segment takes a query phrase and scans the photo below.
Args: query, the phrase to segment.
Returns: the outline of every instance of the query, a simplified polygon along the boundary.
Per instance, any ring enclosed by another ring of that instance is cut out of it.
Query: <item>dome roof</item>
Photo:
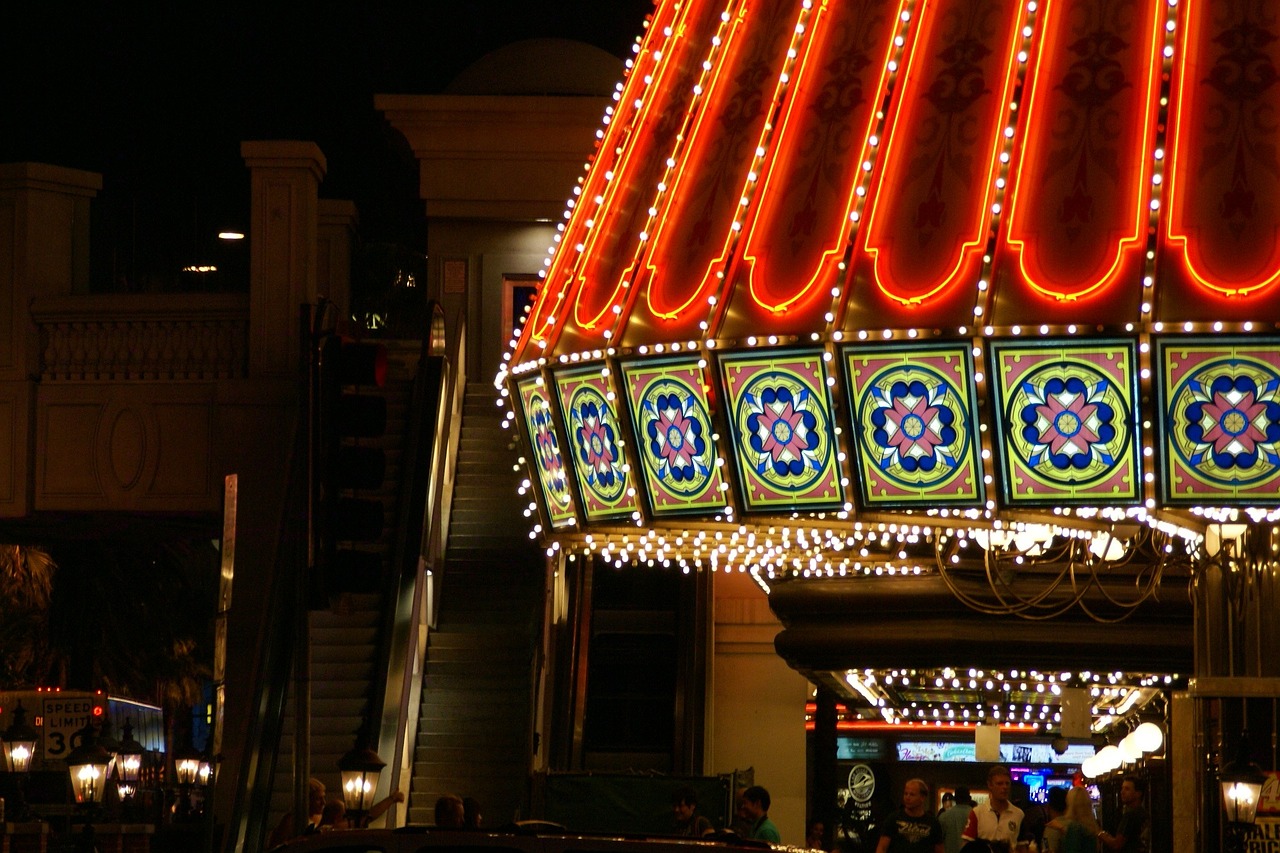
[[[622,61],[603,50],[592,45],[568,39],[540,38],[515,42],[486,54],[458,75],[447,87],[446,93],[453,95],[528,95],[607,96],[612,94],[624,71]]]

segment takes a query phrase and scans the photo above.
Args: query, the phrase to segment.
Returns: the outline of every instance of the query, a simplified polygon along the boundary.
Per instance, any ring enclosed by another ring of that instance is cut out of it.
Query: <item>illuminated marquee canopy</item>
[[[540,534],[551,549],[754,571],[763,585],[782,575],[941,571],[978,553],[1061,554],[1059,562],[1169,564],[1194,553],[1208,524],[1272,513],[1280,486],[1280,161],[1272,118],[1280,112],[1280,21],[1266,3],[1178,0],[659,0],[598,133],[598,144],[563,216],[538,295],[500,378],[530,446]],[[1083,602],[1063,587],[1048,604]]]

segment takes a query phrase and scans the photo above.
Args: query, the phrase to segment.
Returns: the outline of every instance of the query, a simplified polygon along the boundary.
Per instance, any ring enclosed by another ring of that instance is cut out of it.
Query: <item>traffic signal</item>
[[[387,349],[381,344],[355,341],[328,334],[318,346],[317,466],[319,493],[316,527],[319,543],[317,561],[323,593],[314,604],[326,606],[328,597],[344,592],[372,592],[380,583],[384,555],[378,547],[385,525],[385,508],[378,495],[386,475],[386,456],[381,443],[387,427],[387,398],[377,391],[385,385],[387,374]]]

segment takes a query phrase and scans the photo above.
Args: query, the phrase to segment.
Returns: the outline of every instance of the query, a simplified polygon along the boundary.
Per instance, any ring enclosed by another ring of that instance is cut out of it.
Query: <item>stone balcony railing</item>
[[[203,381],[244,378],[247,372],[248,296],[243,294],[132,295],[99,295],[57,297],[33,300],[30,313],[39,330],[40,354],[39,377],[42,382],[87,381]]]

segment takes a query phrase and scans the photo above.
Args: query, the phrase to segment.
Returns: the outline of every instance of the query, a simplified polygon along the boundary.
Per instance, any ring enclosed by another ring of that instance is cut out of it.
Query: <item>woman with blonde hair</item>
[[[1097,838],[1100,828],[1093,814],[1091,800],[1087,789],[1082,787],[1073,787],[1067,794],[1066,810],[1063,816],[1067,823],[1067,828],[1063,838],[1062,853],[1096,853],[1098,846]]]

